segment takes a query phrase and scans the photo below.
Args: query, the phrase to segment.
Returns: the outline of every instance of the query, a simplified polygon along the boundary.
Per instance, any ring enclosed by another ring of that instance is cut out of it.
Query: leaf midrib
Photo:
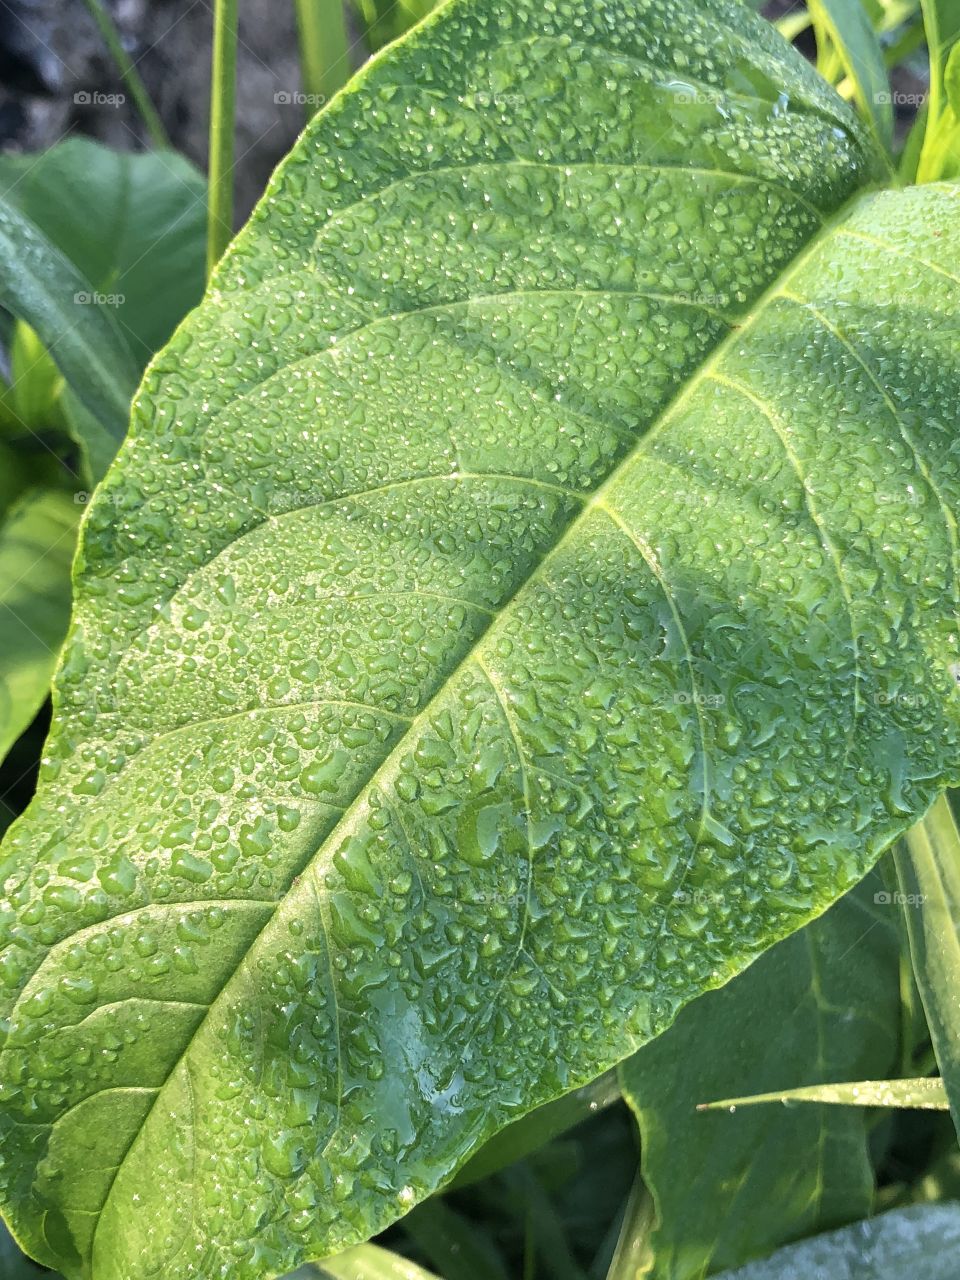
[[[548,564],[566,542],[603,503],[609,491],[663,429],[713,369],[721,363],[729,350],[742,341],[790,282],[838,231],[853,207],[870,198],[877,188],[867,183],[843,203],[818,233],[796,254],[751,307],[738,328],[732,329],[702,362],[662,410],[644,434],[585,501],[583,507],[557,535],[530,574],[519,583],[462,657],[378,764],[364,780],[338,820],[318,846],[311,850],[291,875],[260,930],[255,935],[168,1071],[139,1127],[134,1132],[114,1172],[100,1208],[90,1247],[90,1263],[95,1258],[99,1229],[117,1179],[140,1135],[144,1130],[178,1067],[182,1064],[261,937],[270,926],[295,880],[303,876],[333,840],[342,840],[356,822],[368,790],[376,784],[408,741],[425,725],[452,682],[478,656],[487,639],[510,610],[517,598],[542,576]]]

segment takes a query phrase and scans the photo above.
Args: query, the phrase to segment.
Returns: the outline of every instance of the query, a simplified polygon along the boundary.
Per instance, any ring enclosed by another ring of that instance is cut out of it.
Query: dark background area
[[[149,145],[142,123],[129,95],[122,104],[76,102],[77,95],[120,95],[125,89],[84,0],[0,0],[0,150],[38,151],[72,134],[88,135],[118,149],[137,150]],[[206,0],[106,0],[106,5],[162,119],[173,146],[201,168],[206,168],[213,5]],[[305,122],[303,106],[275,101],[275,94],[294,94],[300,86],[294,7],[288,0],[245,0],[240,6],[238,73],[237,175],[238,219],[245,218],[279,159],[287,152]],[[359,43],[353,51],[357,66],[367,54]]]

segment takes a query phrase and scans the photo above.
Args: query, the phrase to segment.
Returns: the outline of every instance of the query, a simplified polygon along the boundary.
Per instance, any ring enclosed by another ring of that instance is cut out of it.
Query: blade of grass
[[[298,27],[303,87],[308,99],[307,117],[331,98],[348,80],[351,70],[344,10],[342,0],[294,0]]]
[[[233,229],[233,187],[238,7],[238,0],[215,0],[209,147],[209,189],[207,255],[207,275],[208,279],[232,237]]]
[[[930,1033],[955,1124],[960,1134],[960,1003],[957,998],[960,985],[960,837],[946,793],[895,849],[895,863],[904,907],[915,975],[927,1017]]]
[[[171,145],[159,115],[151,100],[145,85],[135,66],[124,47],[119,33],[109,14],[100,0],[84,0],[86,6],[98,28],[106,46],[155,146],[160,149],[169,149]]]
[[[738,1107],[777,1102],[786,1105],[793,1103],[808,1103],[868,1107],[937,1110],[947,1110],[949,1105],[942,1080],[933,1078],[880,1081],[864,1081],[800,1087],[788,1090],[726,1099],[698,1104],[697,1111],[733,1110]]]
[[[809,8],[817,36],[818,52],[823,44],[831,51],[823,66],[818,56],[818,66],[822,72],[834,71],[836,58],[853,87],[853,96],[886,153],[891,150],[893,131],[893,115],[889,81],[879,41],[866,12],[859,0],[810,0]],[[840,79],[835,74],[830,79]]]

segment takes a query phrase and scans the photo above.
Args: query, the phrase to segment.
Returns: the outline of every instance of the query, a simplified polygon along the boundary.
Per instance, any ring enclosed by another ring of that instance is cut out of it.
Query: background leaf
[[[444,1280],[508,1280],[508,1276],[492,1245],[467,1218],[460,1215],[441,1199],[432,1199],[417,1207],[404,1221],[405,1231],[431,1263],[444,1275]]]
[[[914,974],[926,1012],[928,1024],[956,1127],[960,1134],[960,1009],[956,995],[960,987],[960,838],[948,797],[943,795],[895,854],[896,864],[913,962]]]
[[[119,324],[109,309],[95,302],[91,285],[77,270],[13,205],[0,200],[0,305],[32,327],[85,410],[84,431],[77,441],[84,453],[91,478],[102,476],[124,435],[137,372]]]
[[[947,1094],[941,1079],[923,1077],[915,1079],[875,1080],[814,1085],[756,1095],[729,1098],[700,1105],[699,1110],[734,1110],[740,1107],[773,1103],[788,1105],[799,1103],[827,1104],[845,1106],[944,1110],[948,1108]]]
[[[43,1271],[24,1256],[1,1222],[0,1225],[0,1272],[4,1280],[58,1280],[50,1271]]]
[[[533,1111],[494,1135],[461,1169],[451,1185],[456,1188],[467,1186],[524,1158],[567,1130],[618,1100],[621,1096],[619,1079],[615,1071],[598,1076],[596,1080]]]
[[[893,113],[890,83],[881,46],[862,0],[810,0],[808,7],[817,33],[818,49],[823,45],[832,45],[853,85],[853,96],[872,125],[882,146],[889,151],[893,141]]]
[[[0,524],[0,759],[31,721],[46,698],[52,673],[66,632],[70,612],[69,577],[81,508],[70,493],[36,489],[28,491],[10,508]]]
[[[917,181],[927,182],[946,177],[956,177],[960,170],[960,118],[951,104],[945,74],[950,58],[960,39],[960,0],[921,0],[929,54],[929,78],[930,84],[926,126],[917,171]]]
[[[180,320],[202,297],[204,280],[206,180],[187,160],[173,152],[161,151],[133,154],[118,151],[86,139],[72,138],[39,155],[0,155],[0,196],[19,209],[75,265],[88,283],[87,290],[124,299],[110,307],[140,368],[164,344]]]

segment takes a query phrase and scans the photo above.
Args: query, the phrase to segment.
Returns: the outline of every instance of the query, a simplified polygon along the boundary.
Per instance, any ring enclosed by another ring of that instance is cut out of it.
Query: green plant
[[[238,36],[238,0],[215,0],[214,19],[209,147],[209,179],[207,273],[212,273],[233,233],[234,143],[235,121],[236,67]]]
[[[70,612],[70,574],[78,523],[90,491],[104,473],[126,431],[130,402],[143,367],[202,293],[206,186],[198,173],[177,154],[124,155],[76,138],[37,156],[0,156],[0,259],[3,265],[2,303],[10,313],[10,381],[0,399],[0,436],[6,484],[0,496],[0,760],[5,756],[45,702]]]
[[[346,83],[351,73],[344,9],[341,0],[326,0],[322,4],[316,0],[295,0],[301,49],[301,58],[305,91],[316,103],[322,104]]]
[[[825,68],[850,80],[866,124],[765,24],[736,3],[454,0],[367,68],[310,127],[221,261],[229,228],[235,4],[218,6],[208,296],[146,370],[127,438],[87,512],[78,555],[73,623],[55,683],[55,717],[37,797],[3,844],[5,1041],[0,1061],[4,1204],[26,1250],[73,1280],[261,1280],[366,1239],[412,1209],[402,1244],[449,1280],[507,1275],[495,1244],[462,1216],[456,1197],[476,1188],[491,1220],[522,1204],[522,1267],[565,1280],[599,1276],[805,1275],[861,1255],[864,1279],[932,1268],[929,1245],[957,1228],[951,1206],[911,1206],[912,1183],[888,1193],[890,1215],[850,1229],[875,1208],[876,1113],[824,1104],[703,1116],[690,1103],[884,1080],[892,1102],[937,1062],[955,1100],[954,831],[943,789],[957,784],[960,557],[956,431],[958,187],[948,182],[890,190],[892,129],[875,99],[884,60],[850,6],[814,6]],[[6,295],[73,393],[73,441],[101,448],[128,393],[120,327],[106,314],[95,350],[67,343],[58,309],[78,272],[13,210],[6,259],[21,271]],[[613,1229],[578,1252],[536,1148],[570,1124],[598,1076],[588,1107],[627,1097],[642,1133],[642,1172]],[[896,867],[910,907],[911,973],[880,854],[913,829]],[[323,1266],[335,1275],[396,1274],[415,1265],[365,1246]],[[834,1232],[757,1268],[749,1259],[831,1227]],[[720,1060],[699,1051],[736,1024],[743,1040]],[[943,158],[944,110],[924,121]],[[35,402],[52,414],[48,366]]]

